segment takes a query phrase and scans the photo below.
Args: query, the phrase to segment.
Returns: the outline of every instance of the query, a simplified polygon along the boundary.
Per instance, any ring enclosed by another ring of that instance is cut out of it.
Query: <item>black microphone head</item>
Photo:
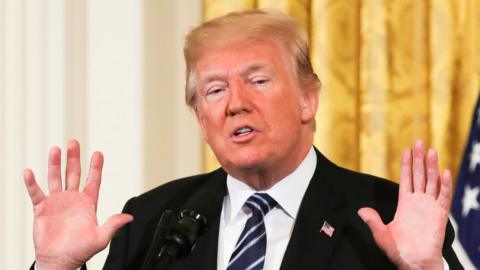
[[[186,218],[194,220],[198,226],[198,235],[202,234],[206,231],[208,224],[207,218],[203,215],[195,210],[191,209],[186,209],[181,211],[180,216],[180,220]]]
[[[221,212],[224,195],[218,191],[207,188],[202,187],[192,195],[190,199],[181,207],[180,213],[185,211],[191,216],[198,215],[197,220],[201,219],[205,226],[201,233],[203,233],[207,230],[210,223],[215,221],[219,217]],[[195,213],[188,212],[193,210]]]

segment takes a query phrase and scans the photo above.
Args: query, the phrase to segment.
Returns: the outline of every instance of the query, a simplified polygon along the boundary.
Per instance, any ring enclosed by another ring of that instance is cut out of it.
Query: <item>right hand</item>
[[[79,191],[80,175],[80,146],[76,140],[72,140],[68,143],[67,162],[65,176],[65,190],[62,189],[61,164],[61,153],[59,148],[55,147],[50,150],[48,165],[48,183],[49,195],[45,195],[37,183],[33,172],[29,169],[24,170],[24,181],[33,205],[34,213],[34,227],[33,231],[35,251],[36,266],[37,270],[48,269],[76,269],[80,267],[94,255],[105,248],[117,230],[127,223],[133,220],[133,216],[126,214],[118,214],[111,217],[102,225],[98,227],[96,213],[103,162],[103,156],[100,152],[96,152],[92,155],[87,182],[82,192]]]

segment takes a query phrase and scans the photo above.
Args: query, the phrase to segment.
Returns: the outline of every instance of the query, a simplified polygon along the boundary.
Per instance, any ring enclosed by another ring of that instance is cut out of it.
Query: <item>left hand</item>
[[[452,194],[452,179],[450,171],[446,170],[441,176],[438,165],[438,156],[435,150],[429,149],[427,156],[425,158],[425,149],[422,141],[417,141],[413,149],[406,149],[403,156],[401,166],[399,196],[397,208],[393,221],[386,225],[382,221],[377,211],[371,208],[361,208],[357,213],[369,227],[377,244],[394,264],[400,269],[443,269],[442,251]]]

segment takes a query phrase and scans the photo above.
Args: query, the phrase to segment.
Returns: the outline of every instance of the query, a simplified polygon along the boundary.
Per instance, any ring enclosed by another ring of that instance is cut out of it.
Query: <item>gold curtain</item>
[[[328,157],[341,166],[398,181],[400,158],[405,147],[410,147],[417,137],[439,151],[441,167],[450,168],[456,173],[462,156],[475,101],[479,94],[480,24],[480,4],[475,0],[250,0],[204,0],[204,16],[206,20],[234,11],[259,8],[277,9],[289,14],[308,32],[310,38],[312,61],[322,83],[314,144]],[[204,168],[207,172],[219,166],[212,153],[205,145]]]

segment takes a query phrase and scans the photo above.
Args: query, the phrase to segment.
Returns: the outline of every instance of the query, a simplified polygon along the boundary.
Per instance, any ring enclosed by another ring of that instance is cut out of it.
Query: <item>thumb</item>
[[[385,237],[386,227],[383,223],[377,211],[371,208],[365,207],[358,210],[358,214],[360,217],[367,225],[370,229],[375,241],[379,246],[383,246],[384,241],[386,240]]]
[[[132,221],[133,221],[133,216],[132,216],[128,214],[117,214],[112,216],[104,223],[104,224],[99,227],[99,234],[98,243],[101,248],[105,248],[113,237],[117,230],[119,229],[126,224]]]

